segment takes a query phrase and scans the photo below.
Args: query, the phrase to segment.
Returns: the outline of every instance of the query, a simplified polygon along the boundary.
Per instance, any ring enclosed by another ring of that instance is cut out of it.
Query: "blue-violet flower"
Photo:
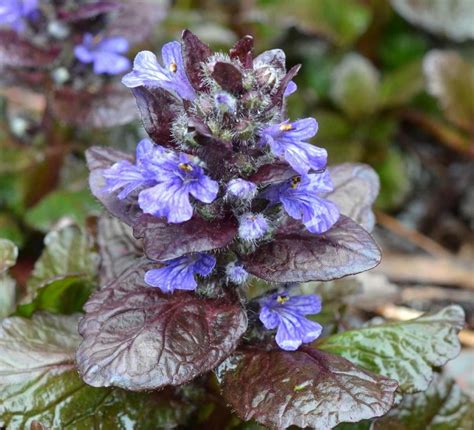
[[[305,318],[305,315],[312,315],[321,312],[321,301],[319,296],[315,295],[310,295],[290,296],[285,293],[283,294],[275,294],[262,298],[259,303],[261,307],[259,315],[259,319],[267,329],[277,329],[275,340],[279,347],[288,351],[294,351],[303,343],[308,343],[313,341],[320,336],[322,329],[320,324]]]
[[[0,0],[0,25],[4,25],[9,27],[18,32],[23,31],[25,27],[25,19],[28,19],[38,8],[38,0]]]
[[[244,284],[247,280],[249,275],[247,271],[239,264],[235,262],[230,262],[226,267],[226,274],[228,279],[233,283],[239,285]]]
[[[267,220],[263,214],[259,213],[255,214],[250,212],[248,212],[240,216],[239,221],[238,234],[241,239],[245,241],[253,241],[261,238],[267,233],[269,229],[269,225]]]
[[[254,183],[240,178],[236,178],[229,181],[227,185],[227,195],[233,197],[243,200],[250,200],[254,198],[257,192],[257,187]]]
[[[146,272],[145,277],[145,282],[150,286],[159,288],[165,293],[171,293],[175,290],[194,290],[198,287],[195,278],[196,274],[203,276],[209,275],[215,267],[216,261],[214,256],[202,253],[197,253],[180,257],[163,263],[163,267],[156,269],[152,269]]]
[[[193,100],[196,96],[195,92],[189,81],[185,71],[181,48],[181,44],[175,40],[164,45],[162,49],[162,58],[164,63],[164,67],[160,65],[155,54],[149,51],[140,51],[135,58],[132,71],[123,77],[122,81],[124,85],[130,88],[134,88],[140,86],[158,87],[166,90],[175,92],[179,97],[189,100]]]
[[[190,200],[190,195],[204,203],[210,203],[216,198],[219,188],[218,183],[204,174],[203,168],[193,162],[195,158],[183,153],[175,153],[144,139],[137,145],[136,158],[136,165],[126,161],[119,161],[110,168],[105,170],[103,175],[106,180],[105,192],[114,192],[122,189],[117,198],[125,199],[131,192],[141,188],[138,197],[139,206],[144,212],[159,217],[166,217],[169,223],[179,223],[190,220],[194,212]]]
[[[272,125],[261,130],[260,137],[260,145],[269,145],[272,153],[276,156],[284,158],[297,173],[304,174],[308,173],[311,169],[317,171],[325,168],[327,160],[327,151],[323,149],[310,144],[304,141],[311,138],[317,133],[318,125],[315,119],[311,118],[307,118],[291,122],[287,121],[279,124]]]
[[[340,214],[336,204],[317,195],[327,193],[333,190],[333,186],[328,170],[318,174],[311,174],[304,176],[295,176],[281,184],[272,186],[262,195],[273,203],[281,202],[288,215],[295,219],[301,220],[307,229],[313,233],[323,233],[330,229],[337,221]]]
[[[120,74],[130,69],[131,63],[129,59],[123,55],[129,50],[129,43],[124,37],[116,36],[108,37],[94,36],[90,33],[85,33],[82,43],[74,48],[75,57],[81,62],[85,64],[93,63],[93,69],[95,74],[108,74],[113,75]]]

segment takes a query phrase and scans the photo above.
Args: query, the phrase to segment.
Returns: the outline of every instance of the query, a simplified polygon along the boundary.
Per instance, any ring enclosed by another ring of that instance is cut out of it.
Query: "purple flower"
[[[81,62],[86,64],[93,63],[93,67],[94,73],[99,74],[105,73],[112,75],[120,74],[130,69],[131,63],[129,59],[122,55],[128,51],[129,47],[128,41],[123,37],[118,36],[108,37],[93,36],[91,33],[85,33],[82,44],[78,45],[74,48],[75,57]]]
[[[23,31],[25,27],[25,19],[29,18],[38,8],[38,0],[0,0],[0,25],[8,26],[18,32]]]
[[[297,86],[295,82],[294,81],[290,81],[287,86],[284,92],[284,97],[287,97],[297,91]]]
[[[260,300],[261,309],[259,315],[260,320],[267,329],[273,329],[277,328],[277,333],[275,339],[279,347],[288,351],[294,351],[303,343],[308,343],[313,341],[320,336],[322,329],[321,325],[306,318],[305,315],[318,314],[321,310],[321,301],[319,296],[312,295],[289,296],[286,294],[274,294]]]
[[[265,235],[269,229],[268,221],[266,219],[261,213],[254,214],[254,213],[249,212],[240,216],[239,221],[238,234],[241,239],[247,241],[253,241],[259,239]]]
[[[248,278],[249,274],[248,273],[241,265],[234,262],[230,262],[226,267],[226,274],[228,279],[233,283],[239,285],[244,284]]]
[[[253,183],[240,178],[236,178],[229,181],[227,185],[227,195],[243,200],[251,200],[256,195],[257,191],[257,186]]]
[[[336,223],[339,218],[339,210],[335,204],[318,196],[318,194],[326,193],[334,190],[328,170],[318,174],[310,174],[306,176],[295,176],[289,180],[281,184],[270,187],[263,195],[273,203],[280,201],[288,215],[295,219],[301,220],[308,230],[313,233],[323,233],[328,230]]]
[[[181,48],[181,44],[176,41],[165,44],[162,49],[162,58],[164,63],[164,67],[160,65],[155,54],[149,51],[142,51],[137,54],[135,58],[132,71],[123,77],[122,83],[131,89],[140,86],[160,87],[168,91],[174,91],[179,97],[189,100],[193,100],[196,96],[195,92],[189,81],[185,71]]]
[[[217,107],[221,112],[228,112],[233,114],[236,112],[237,106],[237,102],[235,98],[227,92],[221,91],[214,96],[214,100]]]
[[[196,274],[203,276],[209,275],[215,267],[216,261],[214,256],[202,253],[197,253],[184,256],[165,262],[163,267],[157,269],[153,269],[146,272],[144,280],[149,286],[160,288],[165,293],[171,293],[175,290],[194,290],[198,287],[195,278]]]
[[[194,212],[190,200],[190,195],[204,203],[210,203],[216,198],[219,188],[218,183],[204,174],[203,168],[194,163],[195,159],[188,154],[177,154],[144,139],[137,145],[136,158],[136,165],[124,160],[116,163],[110,168],[105,170],[103,174],[106,181],[105,191],[114,192],[123,189],[117,196],[120,200],[125,198],[132,192],[139,189],[138,202],[140,207],[144,212],[159,217],[166,217],[169,223],[179,223],[190,220]]]
[[[263,145],[269,145],[272,152],[275,156],[282,157],[288,162],[295,171],[301,174],[306,174],[312,169],[317,171],[325,168],[327,160],[327,151],[303,141],[310,139],[317,133],[318,125],[315,119],[311,118],[307,118],[293,122],[286,121],[280,124],[276,124],[265,128],[261,131],[260,142]]]

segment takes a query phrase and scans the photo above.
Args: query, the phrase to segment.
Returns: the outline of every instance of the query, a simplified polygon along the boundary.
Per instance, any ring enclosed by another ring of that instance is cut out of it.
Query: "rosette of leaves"
[[[461,308],[450,307],[437,314],[406,323],[382,325],[344,332],[313,343],[306,337],[299,339],[287,335],[288,345],[262,326],[265,300],[273,300],[283,307],[293,297],[292,288],[300,282],[331,280],[368,270],[380,262],[380,251],[369,233],[375,221],[370,208],[378,192],[378,177],[367,165],[345,164],[326,169],[325,151],[302,142],[315,134],[314,120],[287,121],[284,101],[296,87],[292,82],[299,66],[286,71],[284,51],[276,49],[254,57],[252,37],[244,37],[227,54],[214,52],[190,32],[184,31],[181,42],[172,42],[163,48],[163,67],[150,51],[138,54],[133,71],[122,81],[132,89],[149,139],[139,143],[136,158],[111,148],[94,147],[87,151],[91,191],[116,220],[113,234],[107,222],[98,231],[102,258],[101,285],[84,306],[85,314],[78,325],[82,341],[75,357],[82,380],[95,387],[117,387],[134,391],[156,390],[189,382],[214,369],[224,399],[243,420],[254,420],[270,428],[285,428],[292,425],[321,429],[380,416],[391,410],[397,389],[409,393],[426,389],[433,375],[432,367],[440,366],[460,352],[457,334],[465,319]],[[246,282],[254,278],[262,285],[265,297],[246,298]],[[308,204],[305,213],[291,190],[302,190]],[[293,321],[296,332],[301,334],[306,320],[299,313]],[[323,181],[306,193],[304,187],[315,184],[315,177]]]

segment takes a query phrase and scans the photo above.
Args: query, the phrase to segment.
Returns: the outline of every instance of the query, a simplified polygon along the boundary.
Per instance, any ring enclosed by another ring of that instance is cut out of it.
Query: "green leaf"
[[[278,3],[274,9],[275,18],[286,22],[290,22],[307,32],[321,34],[323,34],[336,44],[346,46],[354,42],[357,38],[363,34],[370,24],[371,16],[370,10],[360,2],[353,0],[299,0],[296,8],[294,3],[285,1]]]
[[[0,237],[7,239],[15,243],[18,247],[22,247],[25,239],[24,237],[24,233],[21,229],[16,219],[11,215],[7,213],[0,213]],[[0,198],[1,201],[1,195]]]
[[[391,3],[395,10],[409,22],[435,34],[443,35],[457,41],[462,41],[470,39],[474,39],[474,27],[472,24],[474,20],[474,10],[471,0],[452,0],[448,1],[444,0],[391,0]]]
[[[96,276],[98,259],[97,254],[93,252],[89,237],[77,226],[68,226],[60,230],[50,232],[44,239],[45,248],[42,254],[36,263],[31,277],[28,282],[28,288],[35,290],[48,284],[55,280],[71,276],[82,276],[86,278],[92,279]]]
[[[0,274],[0,318],[4,318],[14,312],[16,303],[16,284],[13,278],[12,278],[6,274]]]
[[[462,392],[460,388],[454,381],[444,378],[437,374],[430,385],[428,389],[424,392],[404,396],[400,405],[394,409],[386,416],[376,421],[374,430],[459,430],[472,428],[474,416],[474,405],[467,395]]]
[[[136,428],[148,430],[159,428],[173,428],[185,422],[194,408],[172,394],[164,392],[157,394],[140,394],[103,388],[99,389],[88,386],[81,381],[74,366],[74,352],[80,340],[77,331],[78,315],[66,316],[54,316],[37,312],[31,320],[17,317],[5,318],[0,325],[0,417],[0,427],[4,426],[10,430],[29,429],[32,422],[37,421],[47,428],[65,428],[73,430],[107,429],[129,429]]]
[[[14,243],[9,240],[5,239],[0,239],[0,274],[4,272],[10,268],[15,265],[18,255],[18,249]]]
[[[474,130],[473,120],[474,118],[474,65],[465,61],[456,51],[447,51],[433,50],[428,53],[424,59],[423,66],[426,79],[428,92],[435,97],[436,97],[447,118],[458,126],[468,130]]]
[[[424,82],[421,64],[421,61],[416,61],[403,66],[384,76],[381,82],[380,89],[380,105],[386,108],[399,106],[407,103],[416,95],[423,90]]]
[[[411,321],[392,323],[369,327],[357,330],[351,330],[323,339],[318,348],[344,357],[355,364],[398,381],[403,392],[410,393],[425,390],[433,376],[433,367],[441,366],[458,354],[460,350],[460,343],[457,335],[464,323],[464,311],[458,306],[449,306],[434,314],[427,314]]]
[[[46,196],[35,206],[27,211],[25,217],[26,222],[35,229],[45,232],[49,231],[61,218],[65,217],[80,225],[84,225],[86,219],[89,215],[98,213],[100,208],[97,202],[92,196],[89,190],[72,191],[64,190],[57,190],[50,193]]]
[[[379,87],[379,74],[377,70],[367,59],[356,53],[351,53],[346,55],[335,69],[333,75],[331,85],[330,94],[333,101],[338,106],[351,118],[359,118],[368,116],[376,111],[379,103],[378,95]]]
[[[23,299],[17,311],[18,315],[29,316],[36,310],[47,310],[54,313],[63,313],[68,314],[80,310],[94,288],[98,267],[98,256],[93,250],[88,236],[78,226],[69,226],[60,230],[51,232],[45,237],[45,249],[35,265],[32,275],[27,284],[27,296]]]

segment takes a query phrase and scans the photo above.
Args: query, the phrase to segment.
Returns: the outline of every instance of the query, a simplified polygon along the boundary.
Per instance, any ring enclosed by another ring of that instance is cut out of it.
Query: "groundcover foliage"
[[[333,280],[369,270],[379,263],[382,255],[370,232],[375,222],[371,207],[379,188],[377,175],[365,164],[344,164],[327,168],[327,151],[307,143],[317,132],[317,120],[307,118],[291,121],[285,115],[286,100],[297,88],[292,80],[300,68],[286,69],[284,52],[276,49],[254,56],[252,37],[244,37],[227,53],[214,53],[190,31],[183,31],[182,40],[165,44],[160,61],[148,50],[138,53],[132,70],[122,81],[134,93],[148,138],[138,142],[135,156],[106,147],[93,147],[87,151],[91,191],[108,213],[87,229],[69,226],[46,235],[44,252],[37,261],[21,303],[16,304],[8,271],[15,264],[17,249],[10,241],[0,241],[0,311],[4,317],[0,326],[0,424],[9,429],[32,428],[168,428],[197,425],[211,418],[213,411],[229,406],[242,422],[222,424],[228,428],[286,428],[292,426],[326,429],[358,423],[356,428],[433,428],[434,416],[442,429],[457,429],[469,412],[469,404],[450,381],[430,386],[438,368],[457,355],[461,347],[457,335],[464,322],[463,310],[455,305],[404,323],[376,323],[326,336],[316,316],[324,306],[318,294],[302,294],[300,282]],[[433,410],[429,418],[416,412],[428,403]],[[258,294],[250,293],[249,284],[258,284]]]

